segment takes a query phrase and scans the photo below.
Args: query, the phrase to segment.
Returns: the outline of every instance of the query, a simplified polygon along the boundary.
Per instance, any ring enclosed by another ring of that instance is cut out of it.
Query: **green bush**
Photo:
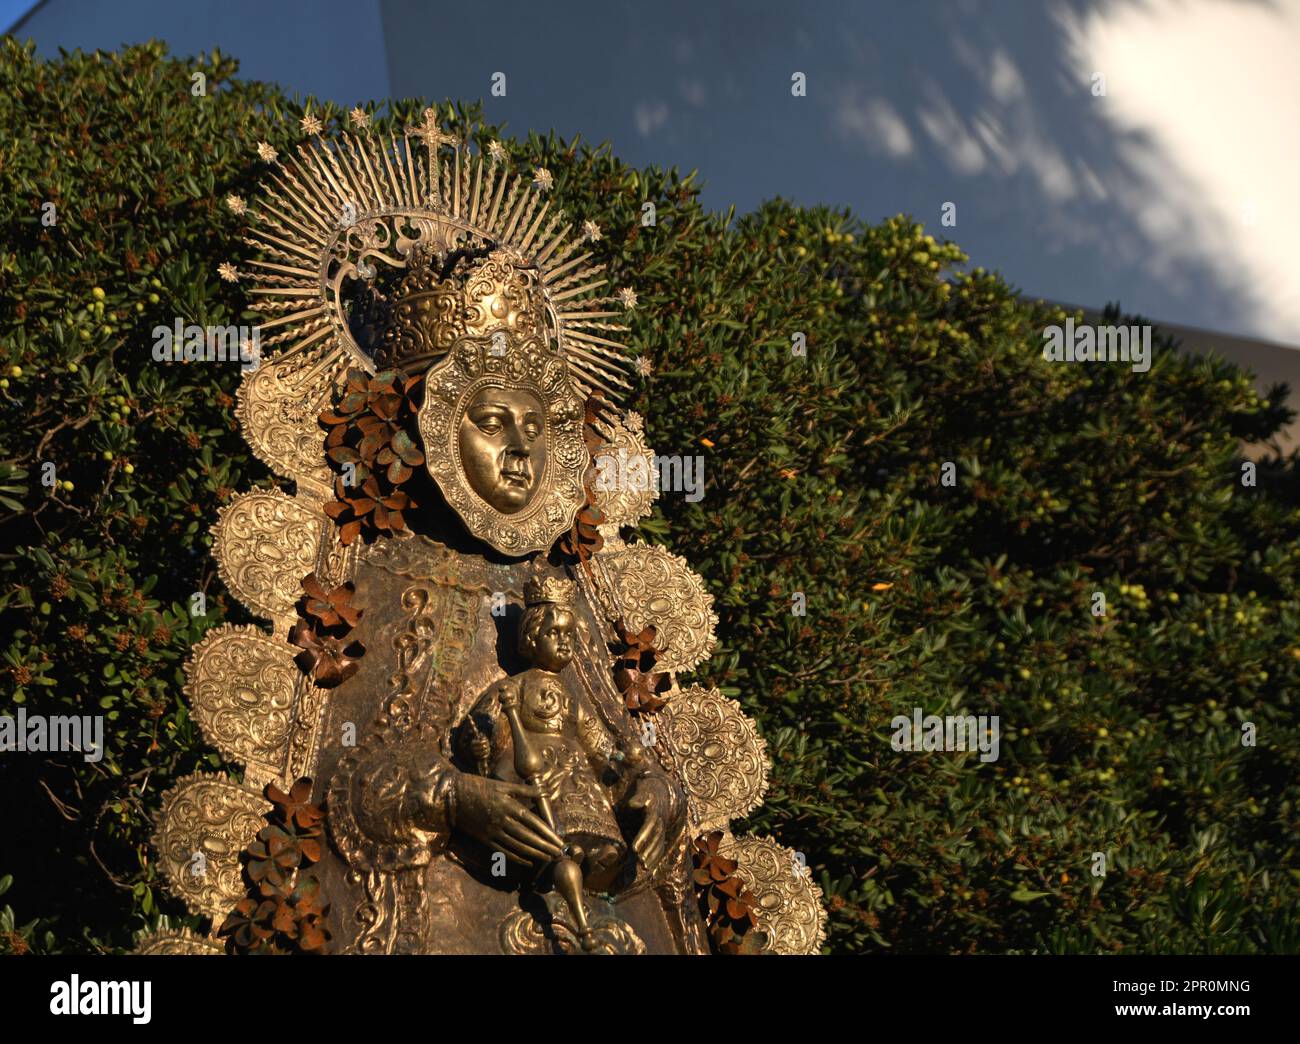
[[[717,597],[720,649],[700,677],[739,698],[767,736],[775,771],[765,806],[745,824],[803,852],[827,895],[831,951],[1243,952],[1300,950],[1297,854],[1300,510],[1294,458],[1261,463],[1256,487],[1240,484],[1239,442],[1265,439],[1288,418],[1280,388],[1261,401],[1242,372],[1220,361],[1183,358],[1161,339],[1150,371],[1043,361],[1041,327],[1065,315],[1033,304],[904,217],[871,227],[847,213],[775,201],[742,218],[703,211],[693,177],[627,167],[605,151],[534,136],[510,145],[515,162],[549,167],[561,206],[600,225],[616,282],[637,288],[634,342],[656,366],[640,402],[657,453],[703,453],[709,490],[698,505],[668,493],[642,532],[683,551]],[[185,713],[181,668],[191,643],[222,620],[245,618],[216,578],[206,531],[230,493],[274,481],[248,454],[231,415],[238,366],[153,364],[153,326],[251,321],[243,294],[215,272],[237,249],[237,219],[217,203],[229,192],[254,195],[252,145],[292,146],[302,108],[269,85],[234,80],[235,62],[217,54],[182,63],[154,45],[46,62],[6,39],[0,64],[0,639],[4,712],[106,713],[105,758],[4,754],[0,950],[127,950],[140,929],[194,921],[162,891],[147,843],[160,794],[184,773],[221,766]],[[893,751],[890,720],[915,709],[1001,716],[1001,759]],[[641,201],[656,202],[657,226],[640,227]],[[423,106],[412,100],[392,112],[405,125]],[[193,592],[206,592],[207,616],[190,616]],[[1107,876],[1092,876],[1093,852],[1106,853]],[[1093,592],[1106,594],[1108,615],[1092,616]],[[191,94],[194,71],[206,73],[207,96]],[[55,464],[56,491],[41,485],[44,463]],[[1256,726],[1257,746],[1241,744],[1243,721]],[[956,486],[939,482],[943,463],[956,464]],[[53,202],[58,224],[42,225],[43,204]],[[791,352],[795,333],[806,335],[806,358]]]

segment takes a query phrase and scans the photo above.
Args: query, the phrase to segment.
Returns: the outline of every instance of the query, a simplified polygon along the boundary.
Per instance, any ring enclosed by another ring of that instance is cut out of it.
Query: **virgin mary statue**
[[[619,340],[637,297],[630,287],[612,291],[594,255],[599,229],[589,220],[577,230],[551,202],[549,172],[515,173],[503,143],[449,134],[429,109],[421,125],[383,134],[354,114],[355,131],[327,138],[315,116],[302,119],[304,141],[289,160],[260,144],[263,190],[254,201],[228,195],[225,204],[246,220],[248,256],[221,266],[222,276],[245,283],[267,354],[244,378],[236,411],[250,449],[283,481],[235,496],[215,522],[213,548],[226,587],[268,626],[219,625],[197,642],[187,666],[187,699],[206,739],[242,772],[186,777],[165,795],[154,842],[170,887],[212,929],[158,932],[141,943],[141,952],[604,953],[816,952],[824,935],[819,893],[797,856],[768,838],[733,836],[728,825],[760,804],[768,777],[764,744],[738,704],[712,689],[677,681],[711,655],[716,617],[701,578],[659,545],[623,541],[657,496],[641,418],[625,408],[638,368]]]

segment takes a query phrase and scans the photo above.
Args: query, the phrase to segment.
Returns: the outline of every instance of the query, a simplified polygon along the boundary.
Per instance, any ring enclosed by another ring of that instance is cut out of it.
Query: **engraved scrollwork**
[[[270,806],[260,794],[219,775],[198,774],[186,777],[164,794],[153,843],[159,855],[161,868],[173,891],[196,914],[217,918],[228,912],[246,893],[238,856],[262,827],[264,813]]]
[[[311,366],[324,351],[320,349],[264,364],[245,373],[237,393],[238,401],[236,412],[246,440],[258,458],[283,477],[327,487],[330,481],[330,471],[324,456],[324,432],[318,422],[318,416],[328,403],[343,367],[342,359],[322,367]]]
[[[187,929],[158,931],[148,936],[139,943],[134,951],[135,955],[221,955],[225,953],[224,945],[217,940],[196,934]]]
[[[737,873],[758,899],[757,917],[760,929],[768,935],[767,951],[783,955],[818,954],[825,939],[826,916],[821,889],[812,881],[810,872],[792,850],[765,836],[736,837],[727,835],[719,847],[721,854],[738,862]]]
[[[252,611],[262,616],[279,620],[289,619],[301,594],[301,579],[315,569],[326,518],[278,490],[257,490],[239,495],[221,511],[213,530],[213,552],[225,585]]]
[[[656,545],[636,544],[607,552],[599,552],[594,556],[606,579],[605,610],[613,616],[621,616],[630,631],[637,632],[652,624],[656,628],[655,647],[659,654],[655,669],[669,672],[689,671],[708,658],[716,644],[715,631],[718,619],[713,611],[713,596],[705,590],[702,580],[688,567],[683,559]]]
[[[207,741],[232,760],[248,766],[250,774],[263,783],[279,777],[293,718],[296,685],[301,673],[294,664],[292,649],[253,626],[223,625],[207,633],[195,647],[186,666],[187,682],[185,689],[193,715]]]
[[[554,892],[543,896],[549,914],[548,923],[543,923],[527,909],[515,910],[500,923],[498,936],[502,952],[509,955],[579,954],[585,952],[609,955],[645,955],[645,944],[631,926],[608,910],[594,911],[590,914],[590,926],[593,943],[591,950],[584,950],[577,930],[568,922],[568,914]]]
[[[632,526],[648,515],[659,493],[653,453],[646,447],[642,434],[628,426],[620,417],[597,421],[596,427],[606,442],[592,454],[598,471],[593,488],[595,503],[602,513],[602,534],[606,527]]]
[[[717,690],[695,685],[670,695],[667,705],[657,719],[659,735],[667,741],[687,794],[693,836],[716,829],[726,829],[731,819],[742,817],[760,805],[767,786],[768,764],[764,742],[737,702],[721,695]]]

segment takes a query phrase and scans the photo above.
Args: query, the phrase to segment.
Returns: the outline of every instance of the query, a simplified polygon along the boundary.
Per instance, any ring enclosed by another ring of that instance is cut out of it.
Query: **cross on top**
[[[457,140],[454,135],[442,131],[438,123],[436,112],[433,108],[426,108],[423,113],[423,123],[417,127],[410,128],[410,133],[414,136],[422,139],[429,148],[435,151],[445,144],[454,144]]]

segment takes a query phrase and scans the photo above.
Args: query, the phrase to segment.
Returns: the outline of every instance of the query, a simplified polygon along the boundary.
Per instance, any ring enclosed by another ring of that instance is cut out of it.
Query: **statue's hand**
[[[648,869],[653,869],[663,857],[666,846],[666,833],[671,812],[671,799],[664,784],[650,777],[641,777],[625,803],[626,808],[644,811],[640,827],[632,845],[634,852]]]
[[[529,805],[539,796],[537,789],[528,785],[511,783],[461,772],[457,778],[454,826],[491,848],[503,852],[509,859],[528,865],[549,862],[563,857],[563,842]]]

